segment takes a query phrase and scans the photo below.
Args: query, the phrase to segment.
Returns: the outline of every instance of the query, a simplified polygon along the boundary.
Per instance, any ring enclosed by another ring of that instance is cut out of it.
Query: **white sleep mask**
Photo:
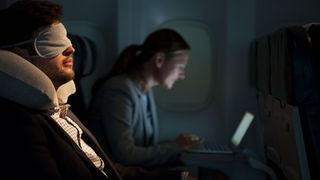
[[[0,48],[7,48],[14,47],[27,44],[29,43],[33,43],[35,51],[38,54],[35,56],[41,56],[39,57],[50,59],[55,57],[72,45],[72,44],[70,40],[67,36],[67,32],[63,24],[61,23],[57,23],[59,24],[53,24],[38,33],[37,37],[34,39],[28,40],[10,45],[1,46]]]
[[[61,23],[57,23],[59,24],[54,24],[40,32],[34,41],[34,47],[36,52],[38,56],[45,58],[52,58],[58,55],[68,48],[68,47],[72,45],[71,41],[69,40],[67,36],[67,32],[63,24]]]

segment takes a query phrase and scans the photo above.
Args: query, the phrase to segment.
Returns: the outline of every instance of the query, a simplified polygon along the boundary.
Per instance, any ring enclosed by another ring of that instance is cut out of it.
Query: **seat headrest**
[[[0,89],[0,96],[4,98],[25,106],[34,109],[40,110],[44,110],[52,108],[58,106],[58,102],[57,93],[51,81],[42,71],[32,64],[20,56],[8,51],[0,50],[0,83],[2,86]]]

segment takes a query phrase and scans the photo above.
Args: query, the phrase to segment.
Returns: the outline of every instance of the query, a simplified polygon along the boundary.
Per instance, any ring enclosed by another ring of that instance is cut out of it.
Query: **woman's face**
[[[159,85],[167,89],[171,89],[176,81],[180,79],[182,79],[181,80],[185,78],[185,68],[187,64],[189,57],[189,51],[187,50],[180,50],[182,51],[178,51],[174,52],[174,55],[170,57],[171,58],[165,60],[159,68],[159,72],[158,81]]]

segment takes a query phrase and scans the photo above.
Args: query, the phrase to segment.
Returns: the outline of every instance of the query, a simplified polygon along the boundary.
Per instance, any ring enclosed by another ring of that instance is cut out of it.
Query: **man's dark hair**
[[[31,39],[34,35],[34,32],[39,29],[50,25],[54,22],[59,20],[63,13],[62,6],[45,0],[21,0],[17,1],[4,10],[0,11],[0,20],[1,24],[0,33],[0,46],[10,45]]]

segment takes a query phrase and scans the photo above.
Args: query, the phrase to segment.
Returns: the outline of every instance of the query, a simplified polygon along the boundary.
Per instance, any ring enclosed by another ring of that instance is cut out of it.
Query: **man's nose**
[[[75,51],[74,47],[73,46],[69,46],[63,53],[64,56],[68,56],[72,55]]]

